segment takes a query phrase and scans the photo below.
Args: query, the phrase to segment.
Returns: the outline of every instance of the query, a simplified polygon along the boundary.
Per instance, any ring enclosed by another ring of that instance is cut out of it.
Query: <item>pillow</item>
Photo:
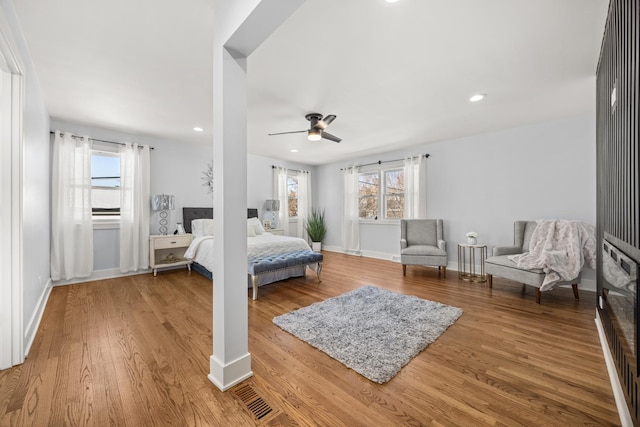
[[[265,231],[259,219],[257,218],[249,218],[247,224],[252,226],[254,227],[254,231],[256,235],[260,235],[264,233]]]
[[[254,226],[248,224],[247,227],[247,237],[254,237],[256,236]]]
[[[194,237],[213,236],[214,232],[214,219],[196,219],[192,220],[192,233]]]

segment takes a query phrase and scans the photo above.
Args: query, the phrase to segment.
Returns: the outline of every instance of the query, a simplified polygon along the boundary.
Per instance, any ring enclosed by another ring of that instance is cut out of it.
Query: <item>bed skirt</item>
[[[193,262],[191,265],[191,269],[196,272],[212,281],[212,273],[207,269],[199,263]]]

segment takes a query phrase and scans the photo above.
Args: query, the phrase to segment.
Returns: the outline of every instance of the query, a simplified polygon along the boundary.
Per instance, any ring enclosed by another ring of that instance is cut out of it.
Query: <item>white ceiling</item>
[[[249,152],[309,164],[321,164],[428,142],[440,141],[595,111],[595,73],[609,0],[403,0],[391,5],[382,0],[308,0],[286,23],[249,57]],[[211,68],[212,10],[206,0],[112,0],[107,2],[80,0],[13,0],[27,41],[50,115],[59,119],[186,142],[211,143],[212,89]],[[338,115],[328,131],[344,139],[340,144],[325,140],[310,143],[303,134],[268,137],[267,133],[306,129],[308,124],[303,115],[310,112]],[[468,97],[477,92],[489,95],[480,103],[468,103]],[[206,128],[202,134],[191,130],[196,124]]]

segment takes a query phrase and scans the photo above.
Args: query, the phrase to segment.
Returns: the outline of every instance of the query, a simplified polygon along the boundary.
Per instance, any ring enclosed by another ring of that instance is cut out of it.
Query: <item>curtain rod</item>
[[[379,160],[380,161],[365,164],[361,165],[353,165],[359,167],[364,167],[374,165],[380,165],[384,163],[397,162],[404,160],[405,159],[396,159],[394,160],[387,160],[383,161]],[[430,154],[427,153],[423,155],[426,159],[430,157]],[[346,168],[342,168],[339,170],[343,170]],[[417,156],[411,156],[412,158]]]
[[[112,144],[122,145],[126,145],[124,143],[120,142],[116,142],[98,139],[89,137],[88,139],[94,141]],[[82,137],[74,134],[73,135],[72,133],[72,138],[79,138]],[[50,131],[50,134],[54,135],[55,133],[54,131]],[[150,146],[149,148],[150,150],[154,150],[154,147]]]
[[[306,171],[302,170],[294,169],[287,168],[288,171],[291,171],[303,173],[310,173],[310,171]],[[272,169],[276,168],[279,166],[273,165],[272,164]]]

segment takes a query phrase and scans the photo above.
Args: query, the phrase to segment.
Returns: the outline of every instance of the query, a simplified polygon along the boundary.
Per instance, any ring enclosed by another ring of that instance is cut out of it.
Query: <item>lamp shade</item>
[[[162,194],[160,195],[154,195],[152,198],[152,210],[156,211],[167,210],[174,210],[175,208],[174,195],[169,195]]]
[[[268,211],[279,211],[280,202],[279,200],[268,199],[265,203],[265,209]]]

